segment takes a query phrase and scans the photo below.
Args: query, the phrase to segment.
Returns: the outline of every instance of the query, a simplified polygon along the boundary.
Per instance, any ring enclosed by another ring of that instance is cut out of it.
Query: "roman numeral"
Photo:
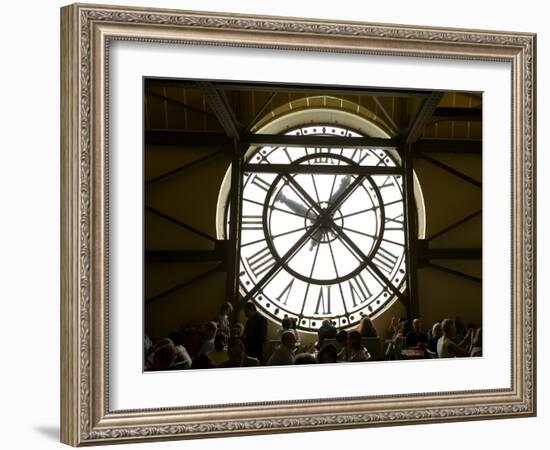
[[[280,295],[276,297],[278,301],[284,303],[282,304],[287,305],[287,302],[295,279],[293,277],[290,282],[288,284],[283,290]],[[281,299],[284,297],[284,300]]]
[[[398,258],[399,257],[382,247],[380,247],[375,255],[372,259],[373,263],[375,263],[378,268],[383,271],[390,275],[397,262]]]
[[[370,291],[366,282],[361,274],[349,280],[348,284],[349,286],[350,293],[354,307],[365,302],[370,298],[372,294]]]
[[[253,178],[252,183],[253,184],[266,192],[267,192],[270,187],[270,184],[266,181],[257,175]]]
[[[388,187],[392,187],[393,185],[392,178],[394,177],[390,176],[387,176],[382,185],[379,186],[380,190],[381,189]]]
[[[371,152],[369,149],[357,148],[358,149],[354,149],[351,159],[355,161],[359,164],[361,164],[363,160],[365,160],[370,154],[371,156]],[[357,160],[356,158],[357,155]]]
[[[247,230],[261,230],[263,221],[261,215],[244,215],[243,214],[241,223],[242,229]]]
[[[315,314],[319,314],[320,307],[322,310],[321,314],[326,315],[331,313],[331,306],[330,291],[331,285],[325,287],[321,286],[317,300],[317,306],[316,304]]]
[[[266,246],[246,259],[247,262],[252,272],[257,279],[264,273],[274,266],[275,260],[269,248]]]
[[[396,216],[392,217],[386,217],[385,220],[385,229],[388,230],[402,230],[403,228],[403,217],[404,219],[403,213],[401,213]]]

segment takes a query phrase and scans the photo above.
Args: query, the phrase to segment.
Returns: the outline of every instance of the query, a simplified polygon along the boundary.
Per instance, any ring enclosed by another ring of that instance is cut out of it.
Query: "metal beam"
[[[249,123],[246,127],[247,130],[250,130],[252,127],[263,114],[269,105],[271,104],[278,93],[277,92],[273,92],[268,99],[263,105],[256,113]]]
[[[147,89],[145,92],[146,95],[158,98],[168,102],[182,107],[190,111],[204,115],[216,119],[215,115],[209,112],[193,106],[186,103],[182,101],[175,99],[153,92]]]
[[[405,136],[405,144],[413,144],[420,136],[424,128],[431,118],[433,113],[443,96],[443,92],[432,92],[423,102],[417,111],[416,116],[412,119]]]
[[[291,165],[285,164],[244,164],[244,172],[267,173],[273,173],[296,174],[304,173],[309,174],[343,174],[380,175],[402,175],[403,171],[401,167],[373,166],[339,165],[324,165],[302,164]]]
[[[226,96],[220,91],[210,82],[197,82],[197,87],[202,91],[206,98],[208,103],[228,137],[238,140],[239,141],[242,127],[237,120],[234,113],[230,107]]]
[[[392,129],[394,133],[398,132],[399,128],[395,122],[392,117],[387,111],[378,98],[378,97],[374,96],[373,99],[375,102],[378,108],[382,113],[382,114]]]
[[[427,153],[459,153],[476,154],[481,155],[482,151],[482,140],[456,140],[434,139],[420,139],[413,144],[413,150],[414,154],[418,154],[422,152]]]
[[[191,279],[181,283],[158,294],[145,300],[145,304],[148,304],[152,302],[168,295],[187,286],[203,279],[217,272],[223,271],[219,264],[207,271]]]
[[[145,204],[145,210],[154,214],[191,232],[208,240],[215,242],[217,242],[217,239],[198,229],[193,227],[182,221],[153,208]]]
[[[226,257],[225,241],[218,241],[224,244],[212,250],[145,250],[145,262],[163,262],[184,263],[207,262],[211,261],[224,262]],[[225,269],[220,266],[221,271]]]
[[[234,319],[236,319],[239,302],[239,279],[240,253],[242,210],[243,174],[243,168],[245,145],[235,143],[232,155],[231,180],[229,199],[230,208],[229,213],[229,223],[228,248],[226,265],[227,269],[226,286],[226,300],[230,302],[234,305]]]
[[[405,214],[406,220],[404,221],[405,229],[406,258],[407,270],[407,298],[408,302],[407,306],[408,316],[412,318],[419,316],[418,285],[417,238],[418,234],[417,227],[417,215],[414,192],[414,161],[412,155],[410,144],[404,151],[403,167],[404,169],[404,186],[405,190],[404,201]]]
[[[274,146],[297,147],[321,147],[356,148],[367,147],[394,148],[401,142],[395,139],[360,137],[331,136],[319,135],[295,135],[247,134],[242,138],[243,142],[252,145]]]
[[[247,133],[241,136],[241,142],[247,145],[270,146],[299,147],[320,147],[353,148],[373,147],[382,148],[394,148],[401,143],[396,139],[377,138],[313,135],[306,136],[300,135],[284,135]],[[145,145],[197,146],[202,147],[221,147],[232,148],[233,140],[221,133],[190,132],[175,130],[145,130]]]
[[[441,107],[437,107],[433,113],[430,122],[451,121],[463,121],[478,122],[482,120],[482,109],[476,108],[461,108]]]
[[[197,165],[199,165],[222,154],[224,150],[220,150],[187,163],[174,169],[168,171],[162,174],[145,181],[144,185],[146,186],[164,179],[179,173]]]
[[[145,130],[145,142],[146,150],[150,150],[146,146],[179,146],[183,147],[188,146],[209,148],[213,147],[217,148],[224,147],[226,148],[232,146],[232,140],[222,133],[210,132],[194,132],[174,130]]]
[[[456,222],[455,222],[434,234],[427,239],[427,241],[430,241],[435,239],[453,229],[459,226],[477,216],[481,214],[483,210],[478,210],[471,214]]]
[[[432,164],[459,178],[479,188],[482,188],[482,183],[474,178],[470,177],[459,171],[435,159],[424,154],[419,154],[418,157],[424,159],[428,161]]]
[[[430,263],[427,267],[443,272],[473,281],[475,282],[482,283],[482,279],[462,272],[451,269],[435,264]]]
[[[213,82],[212,84],[219,89],[235,91],[258,91],[263,92],[298,93],[321,95],[372,96],[409,97],[413,96],[420,97],[429,97],[430,91],[415,90],[407,89],[392,89],[368,87],[363,88],[357,87],[318,85],[304,84],[256,83],[243,83]],[[169,79],[154,79],[150,78],[146,80],[148,86],[163,86],[161,87],[176,86],[191,89],[196,89],[196,82],[191,80]]]

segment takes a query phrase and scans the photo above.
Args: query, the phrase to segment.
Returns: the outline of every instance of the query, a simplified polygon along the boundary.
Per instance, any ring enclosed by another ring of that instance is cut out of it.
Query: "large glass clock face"
[[[243,194],[241,223],[240,274],[241,295],[255,302],[263,313],[278,321],[286,315],[296,318],[299,329],[316,332],[324,319],[329,319],[338,327],[349,327],[359,322],[363,315],[371,316],[403,292],[406,272],[403,191],[401,169],[389,152],[378,148],[330,148],[262,147],[248,157],[243,180]],[[350,130],[335,126],[311,125],[292,130],[286,134],[315,135],[361,136]]]

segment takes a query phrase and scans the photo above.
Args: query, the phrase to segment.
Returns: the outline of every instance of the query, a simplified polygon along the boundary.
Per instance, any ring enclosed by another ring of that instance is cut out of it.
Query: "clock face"
[[[406,275],[403,191],[401,169],[389,151],[376,148],[333,148],[261,147],[249,156],[243,179],[243,198],[241,212],[240,280],[241,292],[245,299],[254,301],[264,314],[278,321],[286,315],[296,318],[298,327],[306,331],[317,331],[323,319],[330,319],[336,327],[349,327],[359,322],[363,315],[371,316],[403,292]],[[360,137],[358,133],[345,128],[329,125],[311,125],[288,131],[288,135],[330,135]]]

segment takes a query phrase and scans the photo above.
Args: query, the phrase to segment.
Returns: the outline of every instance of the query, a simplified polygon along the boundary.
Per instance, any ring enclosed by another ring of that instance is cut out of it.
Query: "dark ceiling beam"
[[[205,111],[201,109],[188,104],[182,101],[162,95],[148,90],[145,91],[146,95],[154,97],[168,102],[179,106],[189,110],[190,111],[216,119],[215,115],[209,112]]]
[[[233,111],[230,106],[227,98],[224,93],[211,83],[202,81],[196,83],[198,87],[205,97],[208,103],[228,137],[236,140],[240,140],[242,126],[237,120]]]
[[[457,140],[435,139],[421,139],[412,144],[412,149],[415,154],[423,152],[428,153],[455,153],[460,154],[464,153],[469,154],[476,154],[481,155],[482,151],[482,140]]]
[[[399,144],[399,140],[393,139],[362,137],[329,136],[315,135],[279,135],[246,133],[241,136],[241,143],[248,145],[294,147],[325,147],[348,148],[372,147],[385,148],[394,148]],[[220,147],[233,148],[233,140],[222,133],[189,132],[176,130],[145,130],[145,141],[146,145],[197,146],[202,147]]]
[[[472,281],[479,283],[482,283],[482,279],[462,272],[442,266],[435,264],[430,263],[426,266],[433,269],[446,273]]]
[[[459,108],[441,107],[437,107],[433,113],[430,122],[451,121],[461,121],[480,122],[482,119],[482,110],[478,108]]]
[[[205,162],[215,158],[222,154],[224,154],[224,150],[219,150],[199,158],[175,168],[145,181],[144,185],[147,186],[187,170],[192,168]]]
[[[348,174],[352,175],[356,174],[365,175],[403,175],[402,167],[372,166],[341,165],[303,164],[296,165],[282,164],[245,164],[243,168],[244,172],[267,173],[298,174]]]
[[[478,210],[455,222],[435,233],[425,240],[428,241],[433,240],[446,233],[460,226],[461,225],[477,216],[482,214],[482,210]]]
[[[360,137],[331,136],[315,135],[280,135],[258,134],[246,134],[243,138],[243,142],[252,145],[295,147],[324,147],[353,148],[368,147],[391,148],[395,147],[399,144],[399,140],[395,139]]]
[[[194,132],[174,130],[145,130],[145,145],[174,146],[182,146],[205,147],[209,148],[213,147],[220,148],[218,147],[233,148],[233,141],[223,133],[211,132]]]
[[[398,132],[399,128],[392,117],[387,111],[386,109],[383,105],[378,98],[378,97],[374,96],[373,99],[377,106],[379,111],[380,111],[394,132]]]
[[[222,264],[218,264],[209,270],[190,279],[176,285],[151,297],[150,297],[145,300],[145,304],[148,304],[154,301],[173,293],[190,285],[197,282],[202,280],[217,272],[224,272]]]
[[[151,263],[158,262],[191,263],[215,261],[220,262],[225,261],[226,251],[225,241],[217,241],[222,243],[212,250],[149,250],[145,251],[145,262]],[[219,268],[223,271],[223,266]]]
[[[145,210],[160,217],[193,233],[204,238],[205,239],[213,242],[217,242],[217,239],[202,231],[180,220],[162,212],[158,210],[147,205],[144,206]]]
[[[271,104],[278,93],[274,91],[263,105],[256,113],[252,119],[250,121],[246,128],[249,131],[252,127],[260,118]]]
[[[479,181],[457,170],[450,166],[439,161],[424,154],[418,154],[417,157],[423,159],[453,175],[479,188],[482,188],[482,183]]]
[[[412,119],[404,135],[405,144],[412,144],[417,141],[426,125],[429,123],[436,108],[443,96],[443,92],[433,92],[423,101],[416,114]]]
[[[355,86],[351,87],[341,86],[329,86],[302,84],[259,83],[250,83],[212,82],[211,84],[217,88],[225,90],[238,91],[250,91],[288,93],[299,93],[319,95],[338,95],[361,96],[376,96],[381,97],[385,96],[396,97],[426,97],[430,95],[430,91],[426,91],[406,89],[393,89],[368,87],[362,88]],[[196,82],[189,80],[167,79],[147,79],[147,86],[176,86],[191,89],[197,89]]]

